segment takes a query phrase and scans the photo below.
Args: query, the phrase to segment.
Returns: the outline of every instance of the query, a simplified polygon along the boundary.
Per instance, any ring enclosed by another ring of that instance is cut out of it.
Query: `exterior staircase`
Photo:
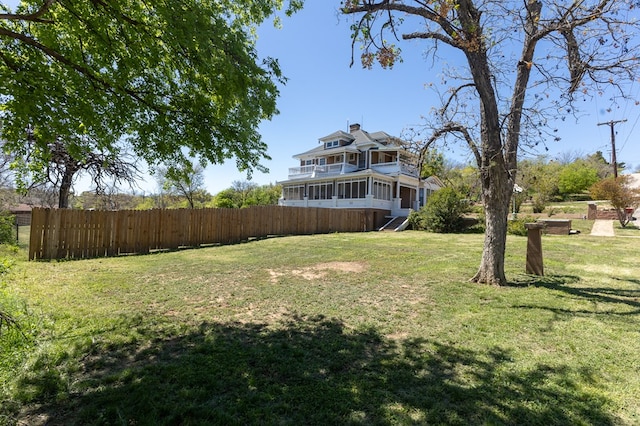
[[[402,231],[407,227],[408,223],[408,218],[405,216],[399,216],[395,217],[391,217],[389,221],[379,229],[379,231],[392,232],[398,232]]]

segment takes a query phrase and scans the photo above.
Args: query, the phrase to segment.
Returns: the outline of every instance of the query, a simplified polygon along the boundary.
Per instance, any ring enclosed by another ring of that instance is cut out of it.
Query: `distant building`
[[[288,180],[279,182],[284,190],[278,204],[286,206],[373,209],[384,212],[386,216],[400,217],[408,215],[411,210],[417,210],[424,205],[430,194],[444,186],[440,180],[434,176],[424,179],[419,179],[418,156],[408,150],[408,143],[381,131],[370,133],[361,129],[359,124],[352,124],[348,132],[339,130],[319,139],[319,146],[295,156],[300,165],[289,169]]]
[[[21,226],[26,225],[31,225],[31,216],[32,206],[22,203],[9,207],[8,212],[16,216],[16,223]]]

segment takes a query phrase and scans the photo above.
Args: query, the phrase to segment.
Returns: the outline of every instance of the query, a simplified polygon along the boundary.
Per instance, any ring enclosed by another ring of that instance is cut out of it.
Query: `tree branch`
[[[354,6],[347,1],[347,5],[342,9],[343,13],[348,14],[363,13],[368,14],[384,10],[391,11],[398,11],[411,15],[423,17],[429,21],[436,23],[445,29],[449,28],[448,34],[454,33],[457,29],[444,17],[434,11],[429,7],[415,7],[394,1],[386,0],[376,3],[372,0],[365,0],[361,6]]]
[[[45,0],[41,7],[35,12],[31,14],[26,15],[20,14],[0,14],[0,20],[13,21],[21,21],[43,23],[53,23],[54,21],[46,19],[41,18],[57,0]]]
[[[46,46],[34,39],[26,35],[19,33],[0,27],[0,36],[6,36],[22,42],[40,51],[49,57],[60,63],[69,67],[101,86],[105,90],[115,90],[123,92],[140,103],[148,107],[158,113],[162,113],[168,111],[168,107],[150,103],[141,97],[139,94],[132,90],[124,87],[118,87],[99,77],[90,69],[74,62],[58,52]]]
[[[461,30],[444,16],[436,12],[431,8],[423,4],[421,7],[415,7],[389,0],[383,0],[378,3],[372,0],[365,0],[362,5],[354,4],[347,1],[341,12],[349,14],[363,13],[363,16],[356,28],[362,28],[363,24],[370,15],[382,11],[387,11],[390,15],[392,11],[402,12],[410,15],[419,16],[440,26],[449,37],[436,33],[414,33],[403,35],[403,39],[414,38],[431,38],[440,40],[459,49],[460,45],[455,42]],[[421,34],[427,35],[431,34],[431,36],[424,37],[418,36]]]
[[[449,107],[454,98],[456,98],[458,93],[465,88],[474,87],[475,87],[475,83],[468,83],[458,87],[451,92],[451,95],[440,110],[440,114],[443,115]]]
[[[511,170],[517,169],[517,153],[522,122],[523,107],[530,77],[534,54],[537,43],[540,39],[540,33],[538,30],[542,9],[542,3],[538,0],[527,0],[526,4],[527,14],[525,26],[525,39],[523,43],[523,49],[518,66],[509,113],[507,127],[507,134],[504,149],[505,163],[510,176],[512,175]]]
[[[460,48],[460,46],[455,40],[440,33],[434,32],[412,32],[414,33],[403,34],[402,37],[404,40],[417,39],[432,39],[436,40],[441,41],[453,47]]]
[[[436,130],[420,149],[419,160],[420,167],[422,167],[422,160],[427,150],[434,142],[448,134],[460,133],[472,152],[479,166],[482,164],[482,156],[476,144],[465,125],[453,122],[449,122],[442,127]]]

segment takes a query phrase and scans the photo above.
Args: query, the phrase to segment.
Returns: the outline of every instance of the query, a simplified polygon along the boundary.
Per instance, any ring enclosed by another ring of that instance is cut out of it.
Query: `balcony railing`
[[[377,171],[385,174],[400,173],[411,176],[416,177],[418,176],[418,172],[417,168],[413,165],[404,163],[394,162],[388,162],[386,163],[381,163],[371,164],[371,168]]]
[[[415,165],[403,163],[401,163],[401,173],[411,176],[416,177],[418,177],[419,173],[418,169]]]
[[[326,176],[338,175],[353,172],[358,170],[357,166],[352,164],[338,163],[340,164],[318,165],[310,165],[292,168],[289,168],[289,178],[317,177]]]
[[[339,175],[354,172],[359,170],[358,166],[346,163],[337,163],[339,164],[319,165],[311,165],[289,168],[289,178],[293,179],[295,178],[318,177]],[[371,168],[379,172],[386,174],[400,173],[414,177],[418,177],[418,169],[414,165],[395,162],[382,163],[371,164]]]

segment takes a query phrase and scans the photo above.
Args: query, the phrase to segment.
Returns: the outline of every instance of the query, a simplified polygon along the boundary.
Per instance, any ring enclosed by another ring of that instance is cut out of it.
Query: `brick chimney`
[[[360,124],[356,123],[349,125],[349,129],[350,133],[352,133],[358,130],[360,130]]]

